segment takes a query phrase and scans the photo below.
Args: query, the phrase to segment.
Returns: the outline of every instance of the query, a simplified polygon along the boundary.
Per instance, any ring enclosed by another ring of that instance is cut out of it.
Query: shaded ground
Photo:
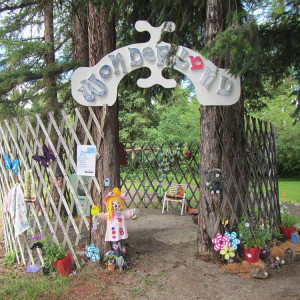
[[[117,271],[110,272],[94,265],[87,265],[70,280],[69,291],[58,299],[174,299],[293,299],[300,299],[300,260],[298,255],[293,263],[278,270],[273,270],[271,278],[266,280],[252,279],[247,279],[234,274],[225,273],[219,268],[223,265],[203,261],[197,255],[196,233],[197,227],[190,215],[180,216],[178,212],[173,211],[163,214],[159,210],[141,209],[139,219],[127,221],[129,232],[128,247],[131,269],[121,273]],[[47,297],[43,297],[39,299],[54,299]]]

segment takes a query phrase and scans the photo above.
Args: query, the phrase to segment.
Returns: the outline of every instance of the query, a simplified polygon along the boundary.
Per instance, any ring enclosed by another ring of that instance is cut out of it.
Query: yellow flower
[[[121,190],[120,192],[119,188],[114,188],[112,191],[113,194],[117,196],[121,195]]]
[[[100,210],[98,206],[94,205],[96,206],[94,206],[91,208],[91,212],[92,216],[97,216],[95,215],[99,214]]]
[[[229,260],[230,257],[234,257],[235,256],[234,247],[227,248],[229,247],[226,245],[225,244],[220,252],[221,255],[224,255],[225,259],[228,260]]]

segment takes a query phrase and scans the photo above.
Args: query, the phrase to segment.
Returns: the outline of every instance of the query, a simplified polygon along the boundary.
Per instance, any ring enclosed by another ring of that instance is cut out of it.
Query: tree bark
[[[96,173],[101,189],[101,193],[100,195],[94,187],[92,191],[92,196],[96,205],[98,205],[101,211],[105,211],[105,207],[103,201],[105,195],[115,187],[120,187],[120,172],[118,146],[119,142],[118,109],[118,100],[114,105],[109,107],[94,107],[93,109],[95,114],[100,121],[104,136],[102,141],[95,126],[92,129],[92,133],[94,141],[101,140],[100,146],[98,150],[100,154],[96,164]],[[92,66],[98,63],[101,58],[113,51],[116,47],[114,20],[109,20],[109,8],[102,8],[98,12],[92,1],[90,1],[88,11],[88,26],[89,48],[89,65]],[[109,247],[104,240],[106,224],[100,224],[100,230],[97,234],[92,236],[92,240],[99,248],[102,253]],[[110,182],[110,187],[104,187],[104,178],[109,178]]]
[[[53,13],[53,0],[49,1],[44,1],[44,27],[45,51],[44,56],[46,68],[50,66],[55,63],[55,57],[54,36]],[[57,91],[56,82],[56,78],[51,72],[47,71],[44,76],[44,81],[46,89],[48,96],[46,102],[46,111],[54,111],[54,115],[57,116],[56,112],[58,111]]]
[[[238,151],[242,151],[242,144],[243,118],[243,103],[240,99],[237,104],[228,107],[214,106],[201,106],[200,109],[201,120],[200,121],[201,131],[200,135],[201,139],[200,146],[200,190],[199,213],[198,242],[198,248],[200,255],[208,255],[213,257],[214,253],[211,241],[215,234],[224,230],[221,224],[222,218],[229,218],[230,210],[228,204],[236,199],[238,191],[230,186],[228,179],[232,173],[236,178],[240,174],[235,170],[231,170],[233,160],[238,153]],[[207,0],[206,26],[205,39],[207,44],[214,39],[217,33],[226,29],[226,14],[227,12],[226,1],[212,0]],[[209,168],[221,168],[224,181],[224,191],[217,195],[211,195],[206,188],[207,176],[205,173]],[[214,56],[211,60],[217,67],[225,68],[229,66],[226,60],[221,60]],[[236,213],[239,214],[240,206],[239,203],[236,207]],[[225,201],[226,204],[221,211],[221,204]]]
[[[73,32],[73,47],[72,49],[73,53],[73,57],[76,62],[80,62],[84,66],[88,66],[89,62],[89,53],[88,36],[88,32],[87,9],[80,7],[80,3],[76,5],[74,4],[75,8],[73,14],[73,26],[72,30]],[[76,106],[78,107],[79,111],[82,116],[86,124],[89,117],[89,112],[88,107],[81,105],[74,101]],[[81,144],[83,144],[85,136],[85,132],[79,121],[76,129],[76,133],[78,137]],[[75,157],[77,157],[75,148]]]

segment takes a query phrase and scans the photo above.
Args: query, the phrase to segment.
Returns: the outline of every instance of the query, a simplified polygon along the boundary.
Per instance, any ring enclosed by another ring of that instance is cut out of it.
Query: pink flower
[[[214,244],[214,250],[216,251],[220,251],[223,247],[223,246],[227,245],[226,246],[230,247],[229,237],[225,235],[224,236],[220,233],[216,234],[215,238],[212,239],[212,243]]]

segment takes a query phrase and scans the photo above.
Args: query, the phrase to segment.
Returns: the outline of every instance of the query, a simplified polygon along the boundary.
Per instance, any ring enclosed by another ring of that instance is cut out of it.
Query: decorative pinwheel
[[[230,232],[225,232],[225,234],[223,235],[228,236],[230,245],[232,247],[236,250],[238,245],[240,244],[240,240],[237,238],[237,234],[236,232],[228,233]]]
[[[96,261],[100,260],[99,250],[94,244],[90,244],[85,247],[86,252],[87,250],[86,256],[92,260],[92,261]]]
[[[220,252],[221,256],[222,254],[226,260],[230,260],[229,259],[234,257],[235,256],[235,252],[233,247],[230,247],[230,248],[226,245],[224,245],[224,246]]]
[[[214,244],[214,250],[216,251],[220,251],[226,244],[226,246],[230,246],[229,239],[229,237],[225,235],[224,236],[220,233],[219,233],[217,234],[216,234],[215,238],[212,239],[212,243]]]

